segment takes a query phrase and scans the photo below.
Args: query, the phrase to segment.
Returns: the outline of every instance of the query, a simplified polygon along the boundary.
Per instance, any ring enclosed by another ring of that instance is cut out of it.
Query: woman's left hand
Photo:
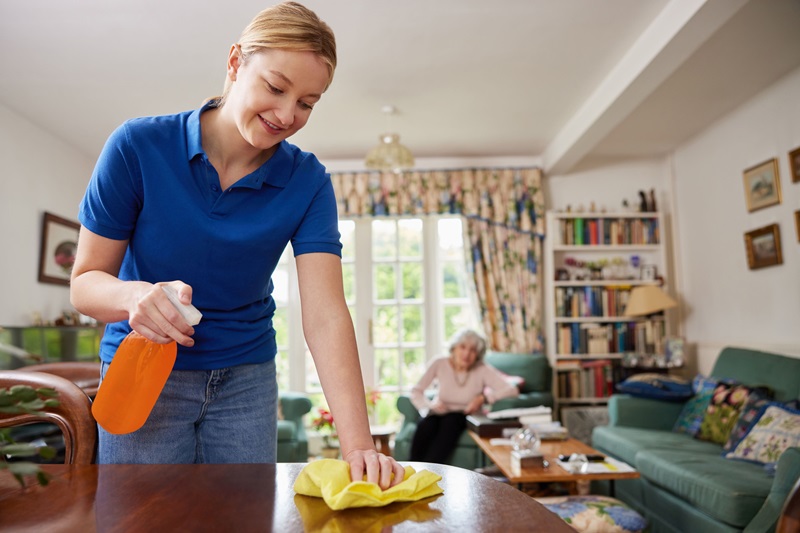
[[[387,456],[372,449],[364,450],[351,450],[344,458],[350,465],[351,481],[362,481],[365,474],[367,482],[377,483],[383,491],[402,482],[404,478],[405,470],[403,466],[398,463],[391,457]]]
[[[485,402],[485,398],[482,393],[472,399],[472,400],[467,406],[463,413],[468,415],[473,413],[477,411],[482,407]]]

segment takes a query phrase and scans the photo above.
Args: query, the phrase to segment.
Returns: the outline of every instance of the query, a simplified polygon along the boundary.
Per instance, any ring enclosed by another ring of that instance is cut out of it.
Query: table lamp
[[[673,307],[677,306],[677,302],[668,295],[659,287],[655,285],[642,285],[632,289],[629,299],[624,312],[624,316],[645,316],[660,312]]]

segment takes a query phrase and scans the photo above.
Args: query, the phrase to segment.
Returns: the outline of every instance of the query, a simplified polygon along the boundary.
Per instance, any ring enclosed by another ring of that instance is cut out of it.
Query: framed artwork
[[[45,283],[50,283],[62,285],[69,285],[71,271],[75,260],[80,224],[76,222],[45,212],[42,226],[40,259],[38,281]]]
[[[789,159],[789,163],[792,180],[792,182],[796,183],[800,182],[800,146],[791,151],[788,155]]]
[[[794,214],[796,230],[798,241],[799,243],[800,241],[800,210],[796,210]]]
[[[641,280],[646,281],[656,281],[656,270],[657,270],[655,265],[643,265],[641,268]]]
[[[777,159],[773,158],[748,169],[744,171],[744,184],[747,207],[749,212],[781,203],[781,193]]]
[[[780,234],[780,227],[776,224],[772,224],[767,226],[744,233],[748,263],[750,269],[757,269],[769,266],[782,264],[782,258]]]

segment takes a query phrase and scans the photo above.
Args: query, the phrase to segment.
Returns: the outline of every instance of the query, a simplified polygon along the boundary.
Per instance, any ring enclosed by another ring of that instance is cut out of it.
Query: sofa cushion
[[[732,450],[750,430],[766,404],[772,401],[768,396],[756,391],[754,391],[749,397],[741,409],[737,420],[730,434],[729,438],[723,446],[723,452],[728,452]]]
[[[738,419],[741,410],[754,390],[758,390],[742,384],[719,383],[715,389],[696,437],[702,440],[707,440],[722,445],[726,443]]]
[[[589,533],[640,533],[645,530],[648,524],[646,519],[620,500],[606,496],[589,495],[585,496],[573,496],[536,498],[536,500],[552,512],[559,516],[577,531]]]
[[[662,488],[714,518],[737,528],[744,528],[760,509],[771,488],[772,480],[761,466],[749,463],[726,460],[717,453],[698,453],[692,450],[679,450],[660,449],[656,450],[643,450],[637,454],[635,466],[639,472],[653,484]]]
[[[750,461],[760,464],[775,464],[786,449],[800,446],[800,412],[778,402],[771,402],[763,406],[750,430],[724,457],[731,459],[738,459]]]
[[[624,393],[639,397],[670,401],[684,401],[693,395],[692,387],[690,382],[682,378],[662,374],[652,373],[643,373],[634,375],[617,385],[617,390]]]
[[[713,394],[713,390],[706,390],[700,392],[688,400],[684,405],[679,416],[672,430],[677,433],[683,433],[688,435],[694,437],[698,434],[707,409]]]
[[[294,422],[286,420],[277,420],[277,435],[278,441],[290,441],[294,439],[296,431],[296,426]]]
[[[721,447],[712,443],[697,440],[685,435],[666,431],[616,426],[601,426],[594,428],[592,435],[592,445],[599,450],[612,455],[637,468],[637,455],[640,451],[661,449],[668,450],[672,449],[685,451],[692,454],[702,455],[719,456]]]

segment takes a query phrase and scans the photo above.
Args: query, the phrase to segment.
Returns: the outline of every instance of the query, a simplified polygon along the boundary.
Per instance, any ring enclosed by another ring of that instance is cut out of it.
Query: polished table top
[[[6,471],[0,471],[0,529],[4,532],[18,531],[143,532],[176,531],[277,531],[281,532],[328,531],[381,532],[386,528],[394,533],[413,531],[505,532],[530,531],[575,533],[566,523],[524,493],[481,474],[455,467],[428,463],[408,463],[418,470],[428,470],[443,476],[439,483],[445,493],[417,502],[394,503],[380,508],[365,508],[331,511],[321,498],[296,495],[292,487],[304,464],[296,463],[246,465],[47,465],[43,468],[54,476],[46,487],[35,485],[22,489]]]

